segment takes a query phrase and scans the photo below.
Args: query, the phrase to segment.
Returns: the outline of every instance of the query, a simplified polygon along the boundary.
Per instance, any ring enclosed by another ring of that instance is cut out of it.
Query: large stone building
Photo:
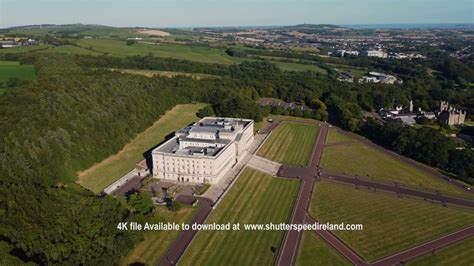
[[[248,150],[254,139],[253,131],[254,125],[253,120],[232,118],[219,118],[205,117],[191,126],[188,126],[176,132],[174,137],[159,146],[152,151],[152,156],[153,166],[152,173],[155,178],[171,181],[180,182],[205,183],[215,184],[239,161],[246,155]]]
[[[466,111],[460,109],[456,109],[448,104],[450,103],[442,101],[440,105],[440,111],[438,114],[438,120],[445,124],[450,125],[460,125],[464,124],[466,116]]]

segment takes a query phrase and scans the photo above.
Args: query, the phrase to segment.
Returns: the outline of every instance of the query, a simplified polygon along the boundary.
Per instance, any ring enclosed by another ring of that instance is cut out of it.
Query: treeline
[[[163,77],[153,79],[104,71],[85,71],[66,57],[45,55],[36,59],[38,77],[34,80],[7,91],[0,99],[0,215],[0,240],[9,243],[12,250],[25,261],[32,261],[38,264],[94,265],[101,264],[114,264],[131,249],[142,236],[116,230],[115,226],[120,222],[129,219],[131,214],[114,199],[107,197],[101,198],[73,184],[77,176],[77,171],[84,169],[118,151],[132,138],[149,126],[168,109],[179,103],[207,100],[208,92],[217,85],[185,78],[168,79]],[[229,87],[224,82],[220,86]]]
[[[375,142],[398,153],[440,169],[456,174],[458,179],[471,183],[470,178],[474,177],[474,152],[470,148],[458,150],[455,142],[449,138],[432,128],[424,127],[418,129],[404,125],[397,121],[389,122],[382,124],[373,119],[369,118],[367,121],[361,124],[360,133]]]

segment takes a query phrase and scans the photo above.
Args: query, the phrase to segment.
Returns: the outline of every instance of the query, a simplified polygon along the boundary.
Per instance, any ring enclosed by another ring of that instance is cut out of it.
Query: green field
[[[149,265],[157,265],[163,255],[178,237],[181,232],[172,230],[170,231],[147,231],[144,235],[144,240],[132,249],[126,257],[121,260],[121,265],[129,265],[136,262],[140,262]],[[151,218],[152,219],[147,221],[151,223],[167,222],[184,223],[189,222],[195,213],[196,209],[188,207],[182,208],[176,212],[170,211],[166,208],[161,206],[157,208],[157,212],[155,216]]]
[[[459,266],[470,266],[474,265],[474,237],[471,237],[467,239],[438,250],[433,254],[431,253],[415,259],[413,261],[409,261],[406,265],[421,266],[429,266],[433,265],[444,266],[450,266],[454,265]]]
[[[474,213],[470,211],[444,207],[439,204],[433,204],[421,201],[405,198],[400,199],[393,195],[382,193],[376,193],[365,190],[357,190],[352,186],[323,181],[316,184],[310,207],[311,216],[318,218],[321,222],[363,224],[363,231],[336,231],[335,233],[368,261],[372,261],[432,239],[445,235],[474,223]]]
[[[339,64],[328,63],[326,64],[332,67],[339,72],[345,72],[349,71],[350,72],[354,75],[358,76],[362,76],[366,74],[367,74],[368,70],[367,68],[351,66],[347,65]]]
[[[314,265],[318,266],[332,265],[330,266],[341,265],[352,265],[332,247],[327,243],[319,236],[314,232],[304,231],[299,247],[296,265],[301,266]]]
[[[394,158],[361,142],[351,144],[338,146],[328,147],[324,149],[321,161],[322,168],[327,171],[352,175],[356,175],[370,179],[389,182],[398,182],[415,188],[432,189],[437,189],[444,192],[453,193],[459,195],[466,195],[465,192],[450,184],[438,178],[430,176],[421,171]]]
[[[340,142],[353,141],[355,141],[356,140],[346,135],[342,134],[334,129],[330,129],[328,132],[328,135],[326,141],[327,144],[332,144]]]
[[[151,77],[157,76],[164,77],[168,77],[170,78],[178,76],[182,76],[191,77],[196,79],[211,78],[219,78],[219,76],[197,73],[187,73],[183,72],[165,71],[152,70],[130,69],[110,69],[110,70],[128,74],[138,75],[142,76]]]
[[[142,56],[150,54],[159,57],[164,57],[189,60],[207,63],[212,63],[229,64],[242,62],[244,59],[228,56],[223,50],[205,46],[194,46],[174,44],[152,44],[138,43],[128,46],[125,41],[110,39],[85,39],[77,41],[78,45],[99,52],[106,53],[112,56],[123,57],[127,56],[142,55]]]
[[[252,169],[246,168],[224,199],[210,215],[206,223],[240,223],[241,231],[200,231],[195,238],[180,261],[180,265],[272,265],[278,251],[272,252],[272,247],[279,249],[285,231],[243,231],[243,223],[279,223],[288,222],[297,193],[299,185],[299,181],[275,178]]]
[[[199,119],[195,114],[199,110],[206,104],[188,104],[186,105],[178,105],[164,115],[148,129],[138,135],[118,153],[112,156],[84,171],[79,174],[78,183],[96,193],[99,192],[119,178],[133,169],[136,163],[143,158],[143,153],[164,140],[165,136]]]
[[[287,165],[299,165],[306,166],[309,160],[319,131],[319,126],[299,123],[282,122],[272,133],[269,138],[258,152],[258,155]]]
[[[0,82],[8,80],[10,78],[16,78],[22,80],[26,80],[33,79],[35,76],[35,70],[33,66],[31,65],[22,65],[18,62],[14,61],[0,61]]]
[[[51,47],[47,49],[39,51],[37,52],[44,53],[61,53],[72,54],[91,55],[102,55],[103,53],[96,52],[85,48],[72,45],[60,45],[62,46]]]

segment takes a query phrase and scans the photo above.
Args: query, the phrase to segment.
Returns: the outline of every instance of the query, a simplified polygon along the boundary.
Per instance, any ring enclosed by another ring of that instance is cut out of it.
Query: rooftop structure
[[[375,83],[388,84],[401,83],[402,81],[398,79],[394,76],[382,73],[376,72],[369,72],[368,75],[364,76],[360,79],[359,78],[359,82],[364,83],[372,82]]]
[[[365,50],[367,51],[363,51],[362,54],[364,56],[370,57],[387,58],[388,56],[388,55],[385,51],[379,50]]]
[[[156,178],[173,181],[200,183],[217,183],[233,165],[243,158],[254,139],[253,132],[253,120],[232,118],[218,118],[206,117],[192,125],[183,128],[177,131],[174,137],[159,146],[152,151],[153,165],[153,176]]]

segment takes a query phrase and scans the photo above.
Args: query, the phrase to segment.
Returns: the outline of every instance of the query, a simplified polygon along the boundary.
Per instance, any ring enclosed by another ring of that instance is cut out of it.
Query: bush
[[[199,118],[201,118],[215,116],[215,114],[213,108],[210,106],[205,106],[205,107],[199,110],[198,111],[196,114]]]
[[[170,211],[177,211],[182,207],[181,204],[182,203],[180,203],[175,200],[174,200],[167,206]]]
[[[152,201],[150,197],[144,193],[136,192],[131,194],[130,194],[127,199],[127,203],[128,203],[130,207],[134,208],[135,212],[140,214],[145,215],[149,213],[153,210],[154,206]]]

